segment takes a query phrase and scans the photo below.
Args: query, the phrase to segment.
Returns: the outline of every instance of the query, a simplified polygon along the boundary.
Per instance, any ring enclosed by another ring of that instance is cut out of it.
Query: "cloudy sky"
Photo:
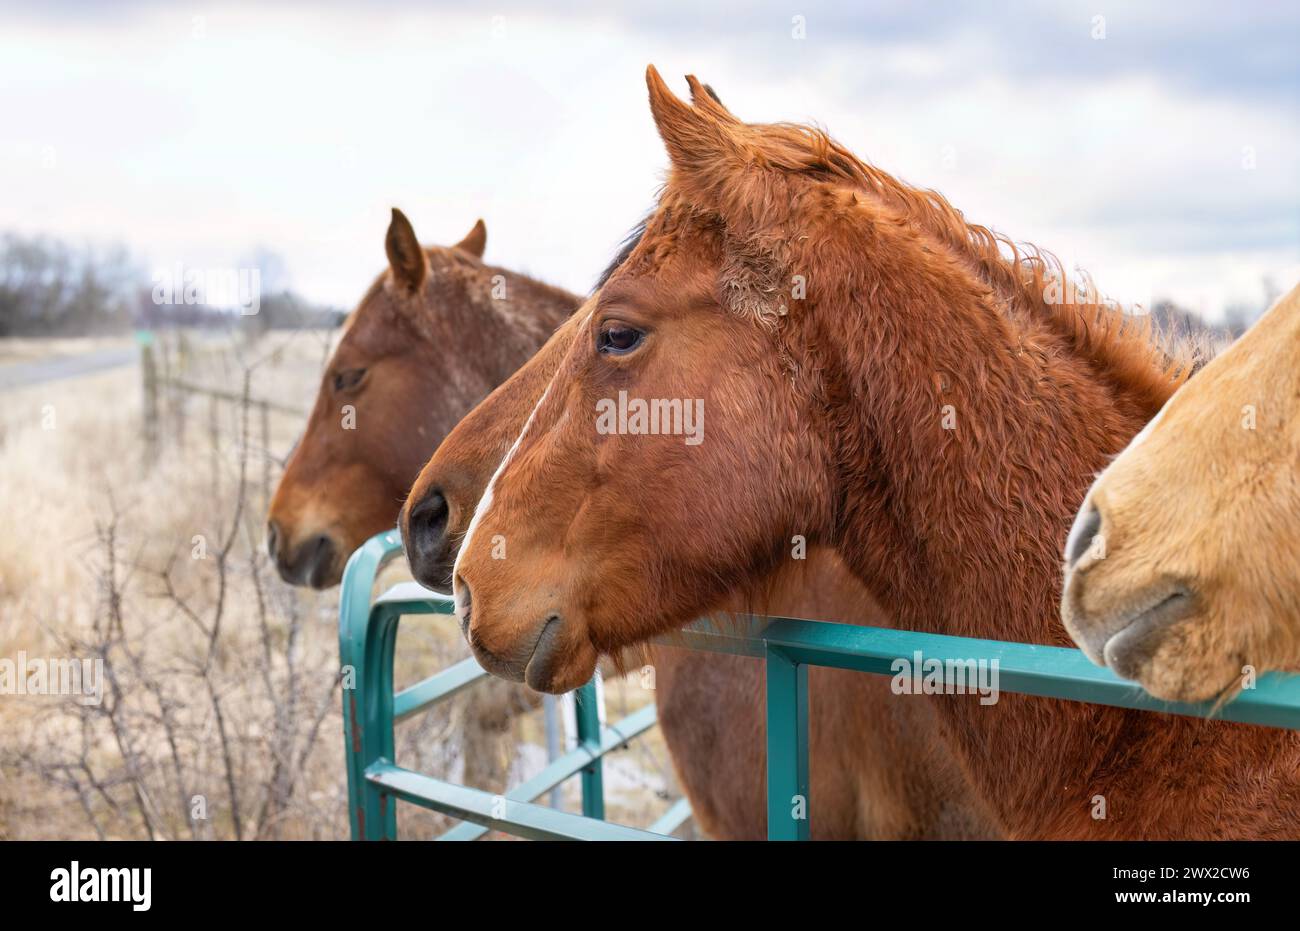
[[[390,205],[401,206],[427,243],[455,242],[482,216],[489,228],[488,260],[585,292],[628,229],[652,202],[666,162],[646,105],[643,69],[651,61],[683,94],[688,71],[709,82],[742,119],[816,121],[861,156],[915,184],[937,188],[972,219],[1043,247],[1091,271],[1105,293],[1127,303],[1171,297],[1214,318],[1229,302],[1260,303],[1267,279],[1286,290],[1300,277],[1300,4],[1278,2],[1080,3],[767,2],[472,4],[374,2],[293,4],[51,2],[0,7],[0,229],[56,235],[79,243],[125,242],[147,266],[237,266],[261,247],[281,254],[291,285],[313,299],[350,308],[384,264],[382,244]]]

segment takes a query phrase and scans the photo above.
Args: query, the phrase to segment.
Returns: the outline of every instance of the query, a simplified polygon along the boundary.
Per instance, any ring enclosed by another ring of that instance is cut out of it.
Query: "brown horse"
[[[1165,699],[1200,700],[1235,692],[1251,672],[1278,669],[1300,670],[1300,475],[1300,289],[1283,297],[1255,326],[1181,389],[1094,483],[1076,519],[1067,548],[1067,569],[1061,608],[1066,628],[1089,657]]]
[[[325,515],[330,549],[346,556],[368,537],[393,525],[410,480],[459,414],[476,399],[447,397],[453,385],[478,386],[525,361],[546,332],[527,328],[525,339],[480,346],[485,330],[474,325],[450,326],[449,321],[470,322],[469,310],[484,306],[492,283],[486,272],[510,275],[507,296],[558,297],[521,309],[550,327],[579,302],[573,295],[518,286],[519,277],[483,265],[484,274],[455,277],[418,309],[426,325],[409,326],[412,307],[387,299],[415,235],[397,210],[387,238],[391,266],[355,310],[320,388],[312,417],[277,492],[271,511],[270,544],[312,533],[301,529],[303,515]],[[762,837],[765,831],[762,765],[761,669],[755,661],[729,657],[702,668],[698,655],[672,650],[682,661],[658,663],[658,697],[664,729],[680,771],[697,775],[690,785],[698,823],[717,837]],[[818,836],[987,836],[988,829],[972,825],[961,800],[966,796],[951,783],[924,796],[918,787],[959,778],[948,760],[929,760],[896,734],[899,725],[885,720],[872,743],[837,741],[831,724],[818,729],[819,799],[839,802],[844,818],[822,817]],[[464,752],[467,783],[487,787],[500,776],[490,758],[503,752],[512,713],[524,707],[517,689],[479,687],[469,693]],[[861,601],[865,591],[825,556],[814,566],[805,603],[810,616],[846,615],[870,618],[876,613]],[[461,469],[446,470],[447,501],[421,496],[415,539],[427,539],[442,526],[458,527]],[[357,433],[343,433],[334,417],[336,376],[364,371],[365,393],[348,396],[357,411]],[[490,436],[506,441],[518,433],[520,422],[486,423],[482,407],[457,436],[490,445]],[[350,483],[396,471],[384,494],[356,494]],[[836,584],[855,587],[859,602],[816,602],[817,592],[834,590]],[[485,232],[481,222],[457,249],[474,258],[483,252]],[[851,698],[874,684],[862,677],[849,677],[842,687],[841,717]],[[465,265],[446,250],[427,248],[429,269]],[[738,768],[735,782],[714,779],[718,757]],[[557,339],[520,376],[535,370],[568,342]],[[420,366],[393,365],[390,357],[395,351],[425,359]],[[280,566],[290,582],[305,583],[313,576],[292,571],[292,560]],[[408,429],[429,411],[439,417],[420,432]],[[334,584],[339,570],[331,567],[332,576],[315,578],[318,585]],[[814,721],[831,720],[830,705],[822,705]],[[487,474],[471,492],[476,502]],[[876,782],[863,780],[862,772],[875,772]],[[513,346],[513,356],[502,359],[500,352]],[[439,587],[437,574],[421,576]]]
[[[942,745],[932,707],[921,703],[891,701],[886,680],[838,670],[811,669],[810,757],[817,816],[812,825],[814,838],[966,838],[995,836],[998,831]],[[725,839],[756,839],[766,837],[764,669],[756,659],[655,646],[650,654],[660,726],[698,826],[709,836]],[[458,542],[487,483],[569,349],[587,314],[582,308],[540,352],[453,429],[415,483],[402,516],[403,539],[421,543],[409,551],[413,573],[431,588],[446,584]],[[812,618],[841,618],[854,623],[887,624],[868,594],[831,550],[817,547],[803,560],[792,560],[767,580],[762,596],[728,605],[736,609]],[[428,499],[446,516],[430,523]]]
[[[1060,265],[968,223],[939,194],[916,190],[865,164],[817,130],[791,125],[743,125],[677,99],[650,68],[650,106],[671,160],[670,175],[641,241],[599,292],[562,362],[480,499],[453,570],[458,614],[479,660],[499,674],[549,691],[573,688],[589,676],[597,660],[712,611],[787,560],[792,535],[833,548],[900,627],[947,634],[1048,644],[1069,643],[1056,618],[1064,534],[1092,476],[1156,413],[1190,371],[1189,360],[1172,361],[1143,328],[1108,306],[1055,303]],[[1014,695],[986,705],[970,696],[897,697],[934,703],[945,742],[1010,837],[1279,837],[1300,835],[1300,737],[1292,732]],[[707,432],[670,415],[673,402],[707,411]],[[509,559],[492,559],[496,540],[507,541]],[[659,410],[658,432],[644,413]]]
[[[268,517],[268,548],[286,582],[323,588],[338,583],[347,557],[369,537],[394,526],[408,488],[424,462],[459,418],[532,354],[579,303],[578,297],[482,262],[487,230],[481,220],[461,242],[451,248],[421,247],[407,218],[395,208],[385,241],[389,264],[350,316],[321,383],[311,417],[279,483]],[[466,784],[494,790],[501,787],[516,714],[532,706],[532,694],[505,683],[485,683],[467,693],[460,737]]]
[[[481,219],[461,242],[450,248],[421,247],[407,218],[396,208],[384,241],[390,267],[376,279],[348,320],[325,373],[306,430],[289,459],[268,511],[268,550],[286,582],[323,588],[338,584],[347,559],[367,538],[392,527],[412,481],[437,445],[464,414],[531,356],[581,301],[578,297],[515,273],[482,263],[487,231]]]

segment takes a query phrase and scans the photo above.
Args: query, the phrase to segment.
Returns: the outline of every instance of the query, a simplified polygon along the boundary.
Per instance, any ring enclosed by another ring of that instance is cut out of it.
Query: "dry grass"
[[[337,681],[337,594],[292,589],[279,582],[263,553],[264,490],[259,425],[235,404],[162,404],[163,442],[149,463],[142,443],[140,375],[132,368],[0,394],[0,507],[8,526],[0,541],[0,657],[104,657],[108,671],[105,701],[96,709],[69,697],[0,695],[0,838],[168,837],[329,838],[346,836],[346,795]],[[527,714],[488,742],[467,739],[484,707],[470,692],[398,728],[398,762],[434,775],[459,779],[469,748],[493,758],[473,768],[501,788],[533,774],[545,761],[540,713]],[[275,335],[193,371],[193,380],[235,391],[242,389],[244,367],[251,365],[249,394],[305,408],[314,394],[328,342],[318,334]],[[610,818],[646,825],[676,796],[667,756],[656,731],[606,760]],[[398,646],[398,682],[411,682],[466,655],[464,645],[444,617],[405,620]],[[399,806],[402,836],[430,836],[451,824],[441,816]],[[630,683],[612,682],[606,691],[612,719],[652,698]],[[272,414],[269,450],[283,456],[302,425],[293,416]]]

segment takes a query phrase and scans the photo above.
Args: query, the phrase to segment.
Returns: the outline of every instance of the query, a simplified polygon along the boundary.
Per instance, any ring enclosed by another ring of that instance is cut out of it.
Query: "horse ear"
[[[420,288],[428,274],[428,261],[423,249],[420,245],[410,222],[400,210],[394,207],[386,237],[385,246],[394,280],[405,289],[414,291]]]
[[[484,221],[480,218],[469,233],[458,243],[453,247],[471,254],[478,258],[482,258],[485,249],[487,232]]]
[[[720,104],[715,105],[731,119],[725,122],[713,107],[692,107],[673,94],[652,64],[646,73],[651,109],[659,133],[665,144],[674,168],[687,174],[707,168],[716,168],[719,160],[733,163],[738,167],[743,165],[743,150],[729,129],[728,123],[739,124]],[[689,78],[694,91],[699,82]]]
[[[686,79],[690,88],[692,105],[697,108],[707,112],[721,122],[737,125],[741,125],[741,121],[721,102],[720,98],[711,85],[701,83],[694,75],[687,75]]]

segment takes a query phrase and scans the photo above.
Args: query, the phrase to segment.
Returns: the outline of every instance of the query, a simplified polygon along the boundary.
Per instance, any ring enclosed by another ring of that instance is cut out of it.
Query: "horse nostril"
[[[268,554],[273,561],[277,558],[277,547],[279,535],[279,530],[275,520],[269,520],[267,526],[267,550]]]
[[[403,524],[403,544],[411,571],[416,580],[426,587],[439,592],[449,593],[451,588],[450,557],[447,535],[449,526],[449,504],[439,488],[430,488],[420,498],[409,500]]]
[[[408,526],[412,541],[422,554],[433,557],[441,550],[441,543],[447,527],[449,509],[444,495],[437,489],[431,489],[416,505],[411,511],[408,520]]]
[[[1101,530],[1101,513],[1090,500],[1086,504],[1077,517],[1072,527],[1067,541],[1066,554],[1067,566],[1072,567],[1079,562],[1091,546]]]
[[[328,573],[334,561],[335,546],[331,538],[321,533],[302,547],[302,565],[305,582],[315,588],[325,588]]]

